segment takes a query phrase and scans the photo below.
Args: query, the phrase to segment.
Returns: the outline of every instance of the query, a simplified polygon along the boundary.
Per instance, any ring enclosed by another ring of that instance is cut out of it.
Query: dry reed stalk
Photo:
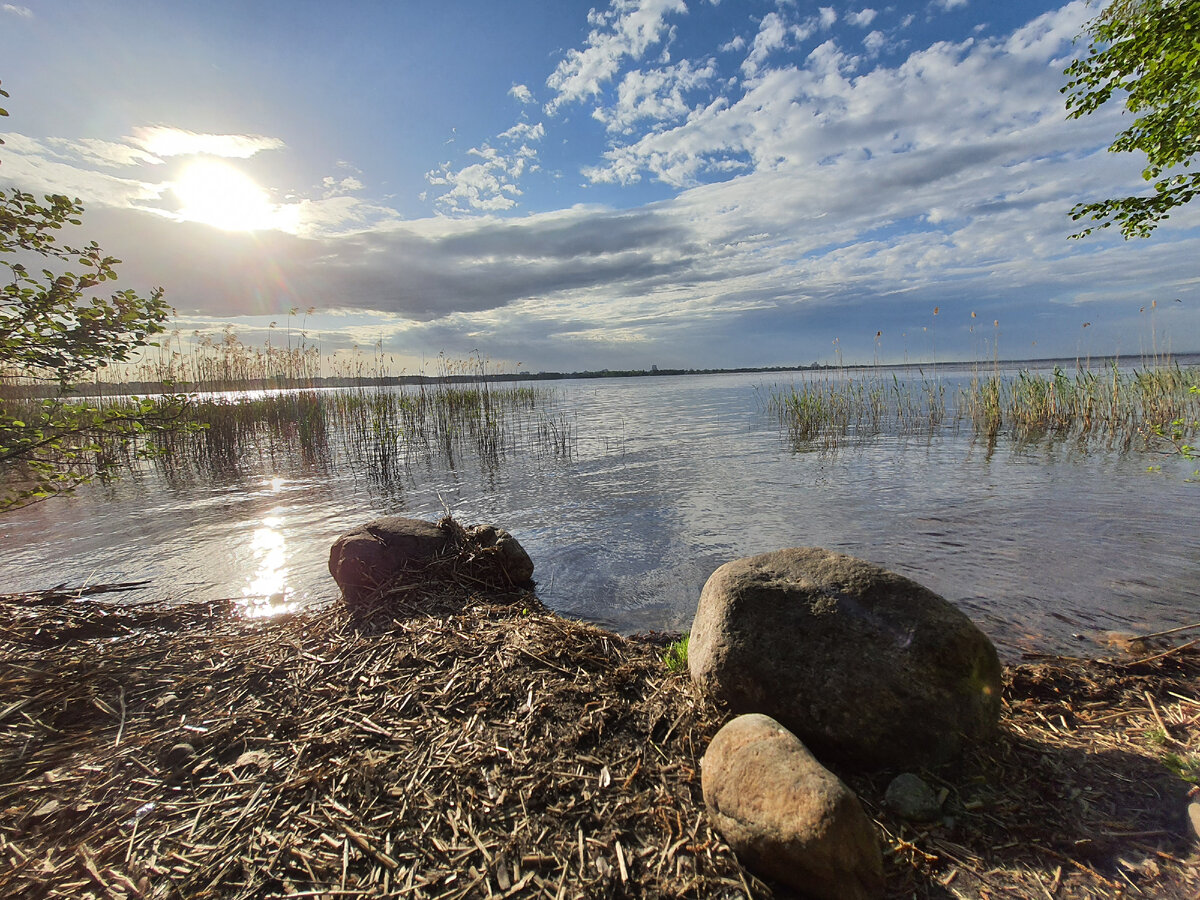
[[[457,585],[423,598],[455,614],[412,617],[358,632],[336,613],[257,623],[231,617],[229,609],[122,611],[116,607],[7,604],[15,623],[0,630],[4,708],[0,710],[0,753],[5,774],[0,790],[0,896],[377,896],[619,896],[636,884],[640,896],[737,896],[746,875],[700,815],[698,759],[719,722],[716,711],[693,693],[687,681],[662,671],[657,649],[548,614],[533,597],[515,597],[517,607],[488,602]],[[586,838],[582,867],[575,835]]]

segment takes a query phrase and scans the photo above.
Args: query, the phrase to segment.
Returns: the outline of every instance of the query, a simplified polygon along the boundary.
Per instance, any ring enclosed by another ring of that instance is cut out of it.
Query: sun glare
[[[226,230],[246,231],[275,227],[276,210],[265,191],[249,177],[228,164],[211,160],[203,160],[189,163],[172,187],[181,204],[178,215],[185,220],[203,223]]]

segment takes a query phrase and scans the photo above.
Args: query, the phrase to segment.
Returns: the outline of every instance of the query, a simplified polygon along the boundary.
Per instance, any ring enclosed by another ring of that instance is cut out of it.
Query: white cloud
[[[588,22],[592,27],[583,50],[571,49],[545,82],[556,95],[546,106],[547,114],[553,114],[564,104],[599,94],[605,84],[615,77],[624,59],[640,60],[649,48],[659,43],[668,28],[664,18],[671,13],[687,13],[684,0],[612,0],[608,11],[589,11]]]
[[[814,34],[818,29],[820,22],[815,19],[810,19],[802,23],[791,27],[790,33],[795,43],[798,44],[802,43]]]
[[[459,214],[471,212],[500,212],[514,209],[522,192],[517,183],[528,172],[538,169],[537,150],[530,145],[544,139],[545,131],[542,123],[530,124],[522,121],[498,135],[497,139],[509,145],[506,151],[486,143],[468,151],[478,162],[456,169],[448,162],[426,174],[426,180],[433,186],[446,189],[434,201],[437,208],[444,213]]]
[[[127,207],[141,205],[158,199],[167,189],[167,185],[158,185],[134,178],[118,177],[90,169],[98,160],[75,153],[69,162],[63,151],[64,147],[79,146],[80,142],[60,141],[54,138],[38,141],[17,133],[0,134],[5,150],[2,174],[5,180],[33,193],[54,192],[81,198],[85,206],[98,205],[114,207]],[[105,167],[109,166],[111,154],[103,154]]]
[[[1066,65],[1066,56],[1075,37],[1081,31],[1080,14],[1081,2],[1077,1],[1064,7],[1044,14],[1015,30],[1003,44],[1004,50],[1017,58],[1036,60],[1049,57],[1060,68]]]
[[[344,195],[351,192],[363,190],[364,185],[359,179],[353,176],[349,176],[339,179],[332,176],[327,176],[322,179],[325,199]]]
[[[873,30],[864,37],[862,42],[864,46],[870,54],[875,55],[888,44],[886,36],[881,32],[877,30]]]
[[[34,15],[31,9],[23,6],[5,3],[0,9],[7,13],[24,18],[32,19]]]
[[[494,149],[485,144],[469,152],[479,157],[484,161],[453,170],[449,163],[444,163],[440,169],[427,173],[426,178],[431,185],[449,188],[439,196],[436,202],[439,208],[446,212],[491,211],[501,211],[510,209],[516,205],[516,197],[520,195],[520,191],[513,182],[508,161]]]
[[[609,132],[631,134],[636,123],[648,121],[654,125],[664,122],[677,120],[687,115],[692,109],[684,95],[709,83],[716,75],[715,62],[710,59],[697,66],[688,60],[682,60],[673,66],[647,71],[632,71],[627,73],[618,88],[616,105],[612,108],[598,107],[592,116],[605,124]]]
[[[782,18],[778,13],[772,12],[763,17],[749,54],[742,64],[742,72],[748,77],[753,77],[772,51],[785,47],[788,31]]]
[[[531,104],[535,102],[534,98],[530,89],[524,84],[515,84],[509,89],[508,94],[523,104]]]
[[[611,150],[605,153],[607,164],[594,166],[586,166],[581,169],[581,174],[590,182],[600,184],[611,184],[630,185],[641,181],[643,165],[635,156],[624,153],[620,150]]]
[[[958,8],[968,6],[969,0],[934,0],[936,6],[937,6],[944,10],[949,11]]]
[[[836,11],[831,7],[821,7],[819,10],[819,17],[820,25],[824,28],[829,28],[837,22],[838,17]]]
[[[286,145],[281,139],[252,135],[218,134],[203,134],[166,126],[134,127],[131,140],[148,152],[158,156],[169,156],[201,154],[232,158],[248,158],[261,151],[281,149]]]
[[[727,179],[732,173],[752,171],[793,171],[807,185],[814,167],[835,167],[839,161],[872,160],[871,171],[881,171],[890,164],[899,172],[922,154],[941,159],[944,166],[970,166],[977,160],[1018,157],[1039,147],[1066,146],[1061,97],[1050,86],[1084,14],[1083,3],[1035,19],[1003,41],[967,40],[960,44],[941,43],[911,55],[902,65],[856,75],[859,59],[842,51],[834,41],[827,41],[812,51],[803,65],[761,70],[736,101],[719,100],[691,113],[679,124],[606,151],[604,162],[585,171],[593,181],[631,183],[646,174],[672,186],[696,185],[705,177]],[[909,169],[903,177],[937,179],[951,170]]]
[[[301,237],[320,240],[328,240],[340,235],[359,234],[372,230],[377,230],[399,220],[399,215],[393,209],[336,191],[330,191],[320,199],[302,199],[281,208],[293,223],[291,231]]]
[[[163,160],[141,149],[122,143],[91,139],[70,140],[59,138],[46,138],[45,143],[50,152],[62,159],[67,159],[85,165],[99,165],[108,168],[124,168],[143,164],[160,165]]]
[[[719,52],[729,52],[740,51],[744,49],[746,45],[746,39],[741,35],[735,35],[735,37],[718,47]]]
[[[532,125],[528,123],[518,123],[500,134],[499,137],[507,141],[540,141],[544,138],[545,132],[544,125],[540,122]]]
[[[864,8],[862,11],[846,14],[846,20],[849,24],[860,27],[867,27],[873,22],[877,15],[877,11],[871,8]]]

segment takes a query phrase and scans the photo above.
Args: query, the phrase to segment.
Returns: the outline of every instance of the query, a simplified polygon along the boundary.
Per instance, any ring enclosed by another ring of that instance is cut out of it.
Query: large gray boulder
[[[745,864],[761,875],[771,877],[817,900],[877,900],[884,892],[881,849],[873,826],[853,792],[815,759],[794,735],[768,716],[753,714],[734,718],[717,733],[702,759],[702,792],[711,821]]]
[[[997,724],[1001,700],[1001,667],[993,644],[961,611],[939,596],[907,578],[853,557],[817,548],[798,548],[732,561],[715,571],[703,589],[689,641],[689,666],[693,681],[736,713],[762,712],[780,721],[827,763],[865,769],[916,768],[951,760],[967,742],[989,737]]]
[[[403,517],[387,517],[358,526],[340,537],[331,548],[329,568],[352,612],[365,611],[382,591],[402,578],[436,580],[463,574],[484,585],[503,589],[528,585],[532,579],[533,563],[526,552],[509,532],[491,525],[481,525],[465,529],[449,517],[436,523]]]

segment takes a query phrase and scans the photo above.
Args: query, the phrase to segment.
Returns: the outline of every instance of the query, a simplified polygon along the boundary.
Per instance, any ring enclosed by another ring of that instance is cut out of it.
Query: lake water
[[[240,472],[222,479],[170,483],[151,470],[111,487],[93,487],[0,518],[0,591],[150,579],[149,589],[123,598],[192,601],[245,596],[251,610],[331,603],[337,592],[327,569],[328,547],[339,534],[369,519],[392,513],[436,520],[447,507],[463,523],[494,522],[513,532],[535,561],[539,595],[552,609],[621,630],[687,630],[704,581],[718,565],[735,558],[790,546],[821,546],[860,556],[911,577],[953,601],[976,620],[1010,658],[1025,649],[1083,655],[1101,652],[1106,631],[1149,632],[1200,621],[1200,486],[1183,482],[1195,464],[1144,453],[1084,452],[1062,443],[1021,448],[1002,439],[990,450],[965,427],[928,437],[879,436],[834,452],[796,452],[760,404],[767,387],[792,383],[791,373],[580,380],[547,383],[575,437],[570,458],[535,452],[511,452],[495,466],[468,455],[454,465],[414,465],[401,484],[384,489],[337,458],[316,465],[292,457],[247,461]],[[1150,464],[1164,464],[1162,474],[1147,473]]]

